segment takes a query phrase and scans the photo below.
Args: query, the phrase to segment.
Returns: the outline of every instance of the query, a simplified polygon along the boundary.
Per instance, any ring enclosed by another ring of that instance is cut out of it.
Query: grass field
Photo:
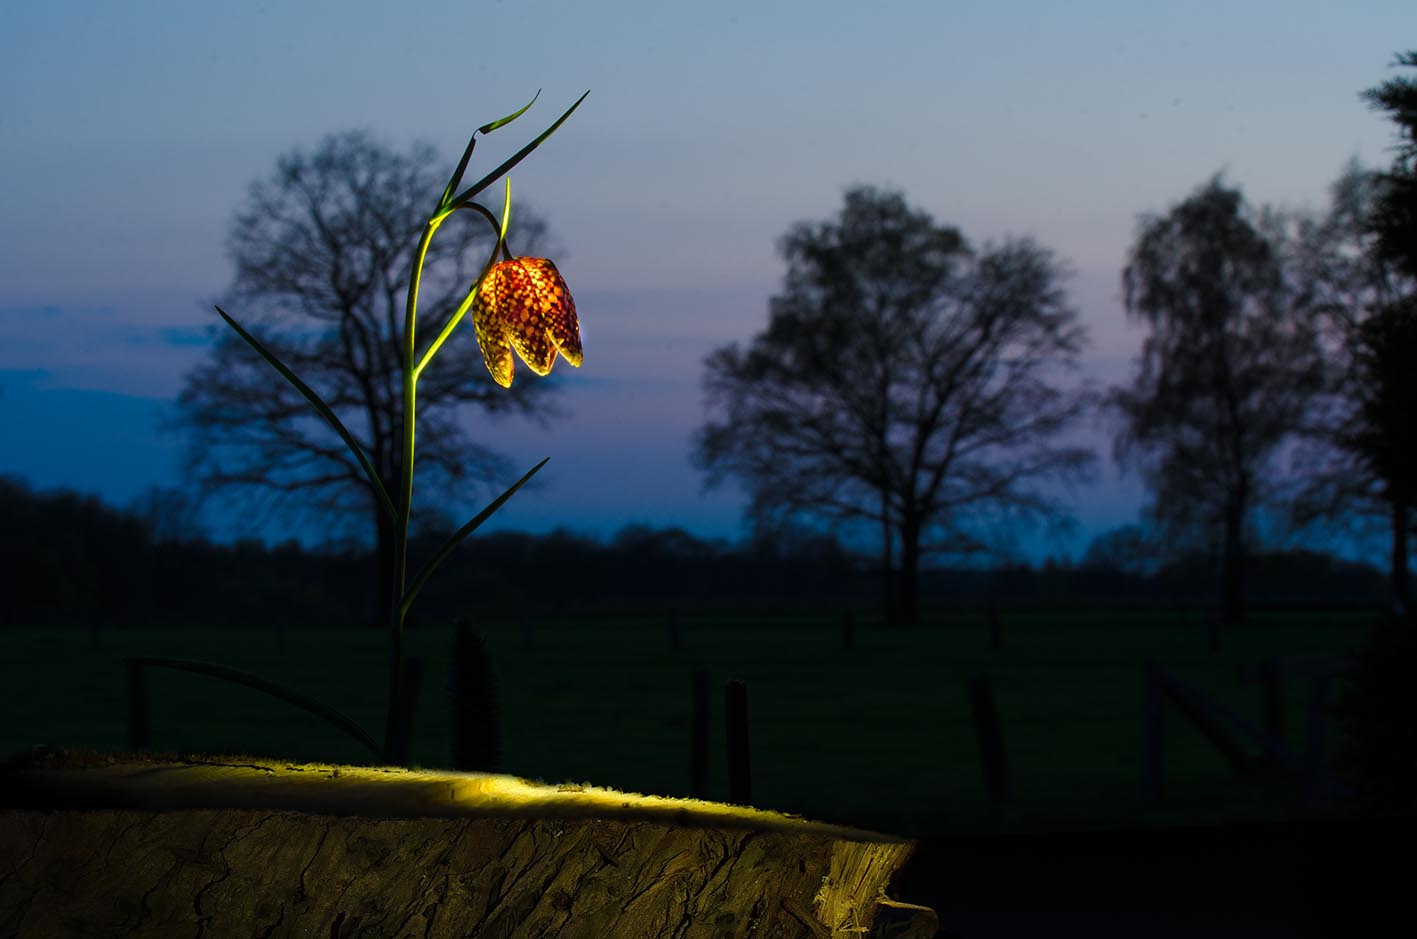
[[[1220,653],[1207,652],[1205,627],[1197,618],[1111,612],[1092,615],[1004,615],[1004,648],[993,652],[982,616],[939,617],[911,631],[858,624],[853,649],[844,649],[840,620],[815,618],[765,620],[679,617],[682,648],[673,651],[662,619],[483,624],[498,681],[505,772],[550,782],[576,780],[644,793],[688,795],[692,671],[701,666],[711,675],[710,798],[726,797],[721,687],[729,678],[747,681],[754,804],[907,835],[993,829],[965,687],[971,676],[991,676],[1000,712],[1015,804],[1005,823],[1012,831],[1281,819],[1295,811],[1292,779],[1236,776],[1199,731],[1168,714],[1165,749],[1165,797],[1159,807],[1145,804],[1141,789],[1143,661],[1150,658],[1259,726],[1263,719],[1261,689],[1240,681],[1240,665],[1271,655],[1352,650],[1363,640],[1369,617],[1340,614],[1256,615],[1250,624],[1226,633]],[[386,654],[383,634],[332,630],[220,632],[105,632],[16,630],[0,634],[0,670],[9,703],[0,738],[5,753],[38,744],[118,750],[126,746],[125,654],[194,658],[242,668],[297,687],[349,714],[377,738],[382,735]],[[294,759],[368,762],[362,748],[315,718],[250,690],[196,675],[150,669],[149,684],[153,747],[165,751],[255,753]],[[450,631],[423,628],[408,634],[409,652],[428,663],[415,726],[414,761],[423,766],[447,766],[446,663]],[[1302,750],[1308,686],[1292,681],[1286,723],[1290,746]]]

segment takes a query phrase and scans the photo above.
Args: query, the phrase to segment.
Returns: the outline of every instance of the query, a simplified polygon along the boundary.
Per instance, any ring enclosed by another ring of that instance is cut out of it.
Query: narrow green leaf
[[[414,580],[401,601],[401,607],[404,613],[408,611],[414,599],[433,572],[459,544],[469,536],[494,513],[522,486],[550,460],[548,456],[537,464],[515,483],[456,532],[450,536],[433,557],[427,562]]]
[[[529,109],[539,97],[540,89],[538,90],[531,100],[526,105],[509,115],[484,125],[477,130],[481,133],[487,134],[505,125],[510,123],[519,117]]]
[[[477,131],[474,131],[460,160],[441,196],[439,202],[439,210],[441,211],[447,208],[450,198],[460,182],[469,162],[475,145]]]
[[[332,429],[336,431],[355,456],[368,478],[382,506],[392,520],[397,521],[397,512],[376,471],[363,450],[329,407],[292,371],[251,334],[244,329],[220,307],[216,306],[217,312],[237,333],[293,386],[312,406]]]
[[[123,662],[187,671],[239,684],[270,695],[318,716],[352,736],[372,753],[377,760],[383,761],[383,753],[375,741],[354,721],[339,711],[286,686],[273,682],[251,673],[221,665],[189,660],[152,657],[127,657]]]
[[[537,99],[540,92],[540,88],[532,99],[523,107],[511,114],[477,128],[470,137],[469,142],[460,161],[442,195],[439,203],[440,209],[446,208],[452,194],[460,183],[468,165],[475,145],[477,133],[487,134],[513,121],[527,111]]]
[[[581,104],[589,93],[588,90],[551,125],[540,135],[468,189],[459,194],[450,204],[459,205],[474,197],[494,181],[515,166],[557,130]]]

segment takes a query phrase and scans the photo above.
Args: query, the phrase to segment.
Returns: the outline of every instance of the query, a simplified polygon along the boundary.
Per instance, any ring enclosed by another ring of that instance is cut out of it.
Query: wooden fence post
[[[676,652],[682,648],[679,618],[676,610],[672,610],[668,613],[666,625],[669,637],[670,649]]]
[[[1221,645],[1221,616],[1217,611],[1211,610],[1208,615],[1207,619],[1208,635],[1208,651],[1212,653],[1219,653]]]
[[[848,610],[844,612],[842,620],[843,638],[843,648],[850,651],[854,646],[854,620],[852,611]]]
[[[501,762],[501,737],[495,678],[490,655],[484,636],[473,631],[469,620],[463,619],[456,623],[449,657],[447,689],[450,764],[453,769],[463,771],[497,772]]]
[[[708,798],[708,752],[710,689],[709,675],[706,669],[699,668],[693,672],[692,681],[691,760],[690,773],[690,789],[692,797],[704,799]]]
[[[728,803],[751,806],[751,796],[746,683],[740,680],[729,680],[725,688],[725,713],[727,737]]]
[[[1156,803],[1160,798],[1163,763],[1164,701],[1159,664],[1152,660],[1146,660],[1144,667],[1143,737],[1143,791],[1148,802]]]
[[[133,751],[147,750],[151,747],[151,741],[145,667],[138,663],[126,662],[128,722],[127,733],[129,749]]]
[[[996,810],[1002,809],[1011,798],[1003,739],[998,711],[990,680],[986,677],[975,677],[968,682],[968,691],[986,789]]]
[[[992,650],[999,651],[1002,647],[1003,640],[1001,615],[997,606],[991,605],[989,615],[990,644]]]

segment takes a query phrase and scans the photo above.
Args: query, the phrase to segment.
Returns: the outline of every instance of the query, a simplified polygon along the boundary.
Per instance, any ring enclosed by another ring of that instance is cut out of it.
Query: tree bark
[[[913,626],[918,624],[919,616],[918,588],[919,546],[920,527],[918,523],[908,519],[901,526],[901,554],[899,604],[900,620],[903,625]]]
[[[1227,626],[1239,625],[1243,620],[1245,611],[1245,549],[1243,541],[1244,515],[1244,500],[1236,499],[1226,508],[1224,539],[1222,555],[1222,623]]]
[[[504,776],[195,759],[85,761],[63,756],[0,771],[0,934],[58,936],[228,935],[370,937],[547,937],[857,939],[871,928],[882,906],[901,908],[884,893],[914,850],[911,842],[763,811],[690,800],[658,799],[582,785],[543,786]],[[934,911],[914,907],[921,935],[934,935]]]
[[[1395,607],[1401,612],[1405,612],[1410,606],[1410,580],[1408,570],[1408,557],[1407,534],[1409,509],[1406,498],[1394,497],[1391,503],[1391,516],[1390,579]]]
[[[883,491],[882,498],[882,564],[883,622],[887,625],[894,625],[898,619],[895,598],[895,573],[893,561],[893,536],[889,520],[887,495]]]

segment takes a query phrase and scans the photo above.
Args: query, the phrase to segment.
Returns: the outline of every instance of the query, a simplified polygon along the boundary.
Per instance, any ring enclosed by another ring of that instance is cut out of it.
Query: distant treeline
[[[258,541],[161,540],[141,518],[71,491],[37,492],[13,479],[0,479],[0,626],[177,627],[216,626],[342,626],[362,624],[372,604],[374,564],[367,551],[309,551],[294,541],[271,548]],[[878,559],[852,554],[830,535],[799,533],[790,537],[737,544],[699,539],[681,530],[627,526],[606,543],[560,530],[549,534],[494,533],[472,538],[439,570],[414,607],[414,622],[446,624],[464,616],[479,620],[578,614],[650,616],[852,611],[866,619],[878,612],[881,589]],[[1202,558],[1179,558],[1148,574],[1122,570],[1103,561],[1000,568],[922,570],[921,591],[927,612],[1029,608],[1183,607],[1199,612],[1215,602],[1214,566]],[[1308,551],[1258,554],[1251,562],[1253,608],[1378,608],[1387,601],[1387,578],[1375,568]],[[412,570],[442,542],[440,533],[428,533],[411,544]]]

